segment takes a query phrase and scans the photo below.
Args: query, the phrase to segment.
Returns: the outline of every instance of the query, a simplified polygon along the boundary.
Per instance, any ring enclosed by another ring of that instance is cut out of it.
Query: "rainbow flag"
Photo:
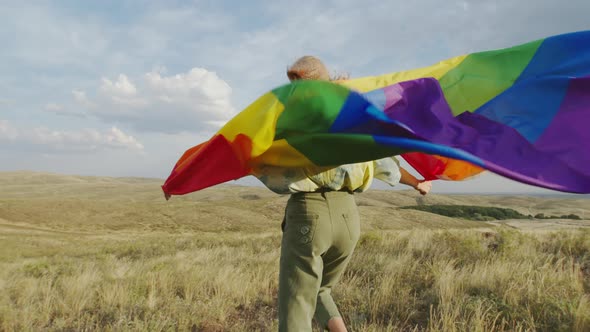
[[[552,37],[505,49],[470,54],[449,59],[432,66],[415,70],[339,82],[299,81],[276,88],[262,96],[231,120],[209,140],[185,152],[162,187],[165,193],[176,195],[184,194],[249,175],[257,166],[303,167],[313,165],[327,167],[400,155],[427,179],[462,180],[485,170],[528,184],[566,192],[590,193],[590,42],[590,30]]]

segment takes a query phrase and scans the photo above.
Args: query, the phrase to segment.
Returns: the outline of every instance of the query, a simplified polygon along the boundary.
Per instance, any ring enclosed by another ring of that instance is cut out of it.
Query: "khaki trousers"
[[[341,277],[350,259],[360,234],[360,223],[358,211],[353,195],[347,192],[329,191],[322,193],[304,193],[291,195],[286,208],[281,249],[278,302],[279,320],[279,331],[311,331],[313,316],[325,329],[329,319],[341,316],[331,294],[332,288]]]

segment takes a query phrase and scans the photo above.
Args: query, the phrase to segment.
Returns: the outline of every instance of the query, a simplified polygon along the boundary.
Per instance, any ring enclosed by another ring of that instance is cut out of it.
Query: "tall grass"
[[[66,235],[52,235],[52,243],[60,247],[44,252],[47,237],[16,234],[1,239],[2,249],[9,244],[17,252],[22,242],[22,256],[12,259],[4,257],[0,265],[0,331],[33,331],[44,330],[67,331],[184,331],[276,331],[276,302],[280,233],[247,234],[241,233],[139,234],[123,236],[106,235],[86,238]],[[475,230],[416,231],[369,232],[363,236],[343,280],[334,291],[345,319],[353,331],[590,331],[590,231],[527,233],[512,230],[487,233]]]

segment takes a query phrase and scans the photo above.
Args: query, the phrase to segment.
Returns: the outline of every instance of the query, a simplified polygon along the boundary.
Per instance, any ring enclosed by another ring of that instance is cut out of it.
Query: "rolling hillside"
[[[187,195],[174,197],[169,201],[165,201],[160,189],[163,180],[144,178],[121,178],[77,176],[30,172],[0,172],[0,223],[4,227],[11,225],[59,230],[92,232],[100,230],[109,231],[157,230],[174,232],[193,231],[277,231],[288,196],[277,195],[262,187],[248,187],[225,184]],[[446,195],[432,194],[424,198],[412,191],[392,191],[372,190],[357,196],[364,229],[461,228],[482,227],[482,223],[450,218],[420,211],[397,209],[401,206],[421,204],[445,204],[495,206],[513,208],[525,214],[565,214],[574,213],[586,218],[590,215],[590,201],[585,197],[546,198],[517,196],[467,195]]]

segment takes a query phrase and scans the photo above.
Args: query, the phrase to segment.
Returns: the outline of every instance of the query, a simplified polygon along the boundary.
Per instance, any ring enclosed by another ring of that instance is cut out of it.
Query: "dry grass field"
[[[0,331],[275,331],[279,249],[281,236],[279,225],[287,197],[275,195],[263,188],[222,185],[166,202],[158,188],[162,181],[151,179],[87,177],[24,172],[0,173]],[[423,199],[408,191],[371,191],[356,197],[362,214],[363,234],[352,261],[342,281],[334,292],[343,314],[352,331],[590,331],[590,200],[586,197],[547,198],[516,196],[435,195]],[[542,213],[556,215],[573,213],[583,217],[583,221],[547,220],[508,221],[489,223],[455,219],[398,207],[418,204],[453,204],[509,207],[526,214]]]

